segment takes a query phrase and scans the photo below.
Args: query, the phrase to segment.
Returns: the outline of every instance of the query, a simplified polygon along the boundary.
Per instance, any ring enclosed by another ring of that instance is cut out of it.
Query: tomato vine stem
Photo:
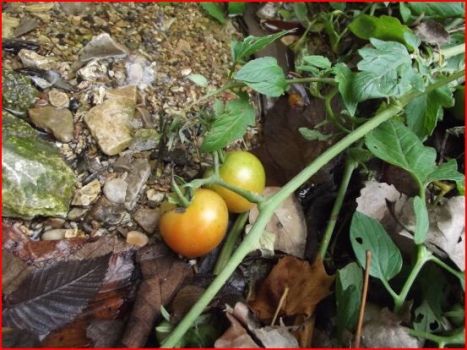
[[[373,117],[329,148],[319,156],[304,169],[292,179],[275,194],[265,199],[259,206],[259,214],[249,233],[233,254],[221,272],[213,281],[190,310],[175,328],[171,334],[162,342],[161,347],[165,348],[170,347],[174,347],[197,319],[247,255],[255,248],[267,224],[275,211],[285,199],[295,191],[313,175],[334,158],[381,124],[402,112],[404,107],[408,103],[414,98],[428,92],[437,87],[443,86],[464,76],[466,70],[461,70],[448,77],[443,78],[431,85],[423,92],[412,93],[403,97],[397,102],[392,102],[383,110],[379,112]]]

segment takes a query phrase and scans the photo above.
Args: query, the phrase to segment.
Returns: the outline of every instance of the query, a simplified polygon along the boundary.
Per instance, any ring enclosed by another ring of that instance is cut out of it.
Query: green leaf
[[[413,206],[415,215],[416,223],[414,238],[414,242],[417,244],[421,244],[425,242],[429,227],[429,221],[428,212],[425,201],[421,197],[417,196],[413,198]]]
[[[350,229],[350,236],[352,247],[360,266],[364,267],[366,263],[366,251],[371,251],[372,255],[372,261],[369,274],[374,277],[388,281],[400,272],[402,265],[402,259],[400,251],[388,235],[381,224],[376,220],[360,212],[356,211],[353,216]]]
[[[368,150],[354,147],[352,147],[347,149],[347,155],[352,161],[360,163],[364,163],[368,161],[372,158],[372,154]]]
[[[229,16],[234,16],[243,15],[246,9],[246,3],[242,2],[228,2],[228,12]]]
[[[247,127],[255,124],[255,113],[254,109],[249,102],[247,96],[228,102],[225,106],[225,109],[223,113],[217,116],[206,135],[200,149],[204,152],[212,152],[223,148],[233,141],[240,138],[245,134]]]
[[[309,55],[302,57],[301,62],[296,68],[297,70],[309,72],[315,75],[319,75],[321,70],[325,71],[330,69],[332,65],[328,58],[318,55]]]
[[[334,67],[335,79],[338,85],[338,89],[341,96],[344,104],[347,110],[352,117],[355,114],[358,102],[354,98],[352,89],[353,81],[353,74],[351,70],[343,63],[339,63]]]
[[[234,79],[243,82],[254,90],[267,96],[274,97],[280,96],[285,92],[287,85],[284,73],[277,63],[276,59],[272,57],[263,57],[250,61],[234,74]]]
[[[443,117],[443,108],[452,107],[454,103],[454,100],[452,92],[449,87],[445,86],[415,98],[406,106],[405,110],[407,119],[407,123],[410,129],[418,135],[422,140],[431,135],[438,122]]]
[[[396,41],[405,45],[411,50],[412,50],[420,45],[420,41],[410,29],[410,28],[405,25],[401,24],[399,20],[395,17],[389,16],[385,16],[377,17],[364,14],[361,14],[354,19],[348,26],[352,33],[362,39],[369,40],[370,38],[374,38],[387,41]]]
[[[362,270],[357,263],[353,262],[337,271],[336,288],[337,323],[338,333],[340,337],[345,329],[352,331],[356,325],[358,314],[362,290],[363,278]]]
[[[399,5],[399,11],[402,19],[404,23],[406,23],[410,20],[411,16],[411,12],[406,3],[402,2],[400,2]]]
[[[234,62],[240,62],[244,61],[257,52],[263,49],[278,39],[290,32],[291,31],[282,31],[277,33],[261,37],[251,36],[246,37],[242,42],[238,42],[234,41],[232,44],[232,56]]]
[[[208,81],[203,75],[199,74],[191,74],[187,76],[187,78],[197,85],[203,87],[207,87],[208,85]]]
[[[464,182],[464,175],[457,170],[457,164],[456,160],[452,159],[440,165],[435,168],[426,176],[425,183],[430,183],[434,181],[445,180],[449,180],[459,182]]]
[[[358,64],[359,72],[354,75],[350,91],[353,91],[353,100],[360,102],[369,99],[375,98],[398,97],[415,88],[419,89],[421,79],[413,69],[411,63],[411,58],[405,46],[397,42],[387,42],[372,38],[370,41],[375,48],[365,48],[358,50],[362,59]]]
[[[306,127],[300,127],[298,130],[303,137],[308,141],[325,141],[329,139],[333,135],[326,135],[317,130],[313,130]]]
[[[414,316],[414,321],[413,325],[416,330],[418,330],[430,333],[441,331],[443,330],[446,323],[443,319],[443,312],[442,310],[446,303],[446,296],[449,295],[449,286],[442,272],[438,268],[428,265],[421,271],[419,278],[420,289],[422,294],[423,300],[419,306],[415,309]],[[436,284],[432,282],[436,280]]]
[[[417,17],[423,14],[424,18],[438,18],[436,19],[459,17],[463,18],[465,15],[464,2],[445,2],[447,3],[439,2],[408,2],[406,4],[414,16]]]
[[[419,138],[409,129],[399,121],[395,120],[389,120],[365,136],[365,142],[368,149],[377,157],[391,164],[399,167],[409,172],[418,182],[420,186],[424,188],[429,183],[436,180],[445,180],[460,181],[464,176],[458,172],[455,160],[437,166],[435,162],[436,158],[436,150],[430,147],[425,147]]]
[[[222,24],[226,23],[225,22],[225,17],[223,5],[219,3],[209,2],[204,2],[200,3],[200,5],[203,10],[204,10],[212,17]]]
[[[301,24],[302,24],[306,27],[307,27],[309,22],[308,15],[308,11],[307,4],[302,2],[296,2],[292,4],[292,5],[295,16]]]

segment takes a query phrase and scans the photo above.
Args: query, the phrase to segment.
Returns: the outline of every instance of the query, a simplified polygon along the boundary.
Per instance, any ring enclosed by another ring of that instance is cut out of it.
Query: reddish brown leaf
[[[302,315],[308,317],[313,314],[317,304],[330,293],[330,288],[334,281],[334,276],[329,276],[325,270],[322,261],[318,258],[312,265],[307,262],[291,256],[286,256],[277,263],[268,276],[259,286],[256,291],[255,295],[249,304],[255,312],[259,319],[266,322],[271,320],[273,317],[282,295],[284,294],[285,288],[289,289],[285,301],[282,306],[279,315],[292,316]]]
[[[255,343],[242,324],[230,313],[226,313],[227,317],[231,323],[231,325],[223,335],[218,339],[216,341],[214,345],[215,348],[259,348],[259,346]]]
[[[193,305],[199,298],[204,291],[204,288],[194,285],[186,285],[179,290],[176,295],[172,300],[170,309],[171,319],[170,319],[172,323],[177,323],[189,310]]]
[[[188,264],[178,258],[164,245],[157,245],[143,248],[138,251],[137,260],[139,262],[143,276],[143,281],[138,290],[135,303],[129,319],[128,324],[122,339],[122,344],[127,347],[141,347],[145,344],[149,335],[154,329],[154,324],[157,318],[160,314],[161,306],[166,306],[171,300],[175,293],[184,281],[192,272]]]
[[[31,272],[32,268],[23,261],[7,251],[4,251],[2,255],[2,294],[7,295],[16,290],[21,283]]]

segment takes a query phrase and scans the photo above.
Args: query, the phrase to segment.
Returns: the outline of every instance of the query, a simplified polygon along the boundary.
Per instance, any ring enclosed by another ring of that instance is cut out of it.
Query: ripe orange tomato
[[[255,193],[260,194],[264,191],[266,178],[264,168],[261,162],[256,156],[249,152],[243,151],[234,151],[226,154],[224,162],[219,169],[219,175],[225,182]],[[219,194],[225,201],[230,212],[237,213],[242,213],[247,211],[255,205],[241,196],[219,185],[214,185],[210,187]]]
[[[228,224],[228,210],[225,202],[218,194],[211,190],[207,189],[197,189],[188,208],[164,208],[161,216],[159,224],[161,236],[167,245],[176,252],[186,257],[191,258],[198,257],[207,254],[212,250],[221,242],[225,235]]]

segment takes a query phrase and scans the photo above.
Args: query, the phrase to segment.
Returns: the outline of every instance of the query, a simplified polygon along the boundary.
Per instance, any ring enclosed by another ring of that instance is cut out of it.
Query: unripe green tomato
[[[226,154],[224,162],[219,169],[219,176],[226,182],[248,191],[260,194],[264,191],[266,178],[264,168],[261,162],[256,156],[249,152],[243,151],[233,151]],[[247,211],[255,205],[241,196],[219,185],[214,185],[209,187],[219,194],[225,201],[230,212],[235,213],[242,213]]]

